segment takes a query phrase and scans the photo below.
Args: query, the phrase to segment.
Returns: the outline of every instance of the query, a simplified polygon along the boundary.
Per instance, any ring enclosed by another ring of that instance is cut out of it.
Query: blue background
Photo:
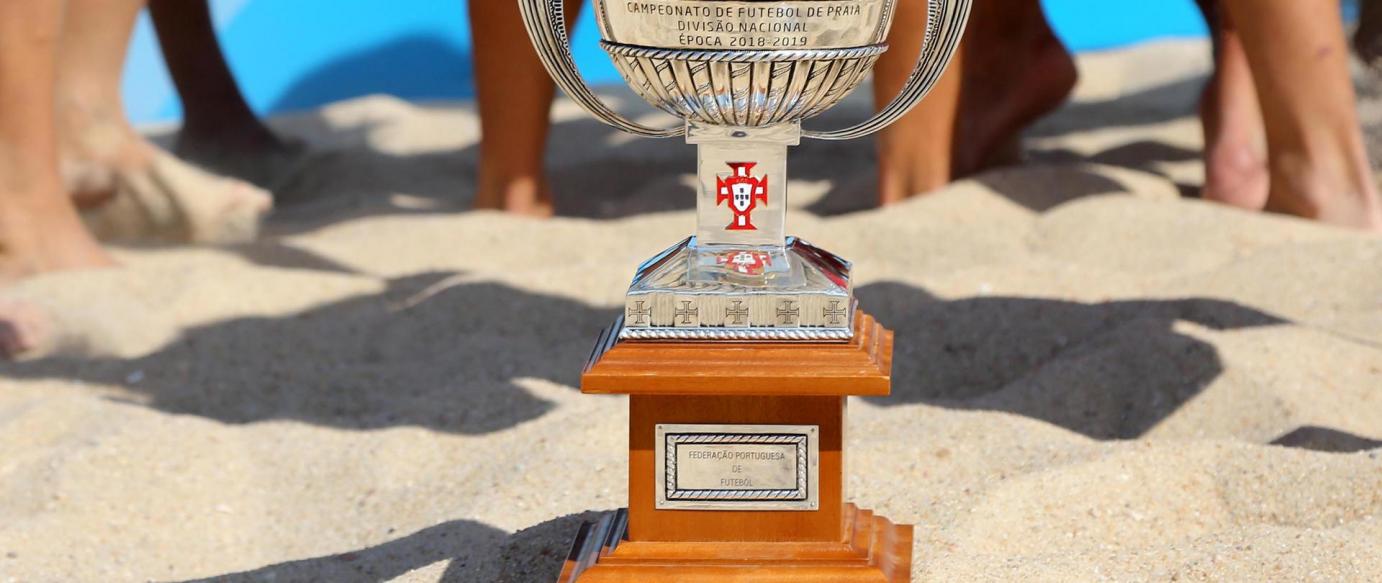
[[[385,3],[363,0],[212,0],[211,4],[222,46],[249,102],[261,114],[311,108],[337,100],[376,93],[386,93],[407,99],[450,99],[473,97],[470,31],[464,0],[411,0]],[[1043,0],[1049,18],[1059,35],[1076,51],[1105,49],[1157,38],[1204,36],[1205,26],[1191,0]],[[129,116],[136,122],[176,120],[181,108],[163,65],[149,19],[144,15],[137,26],[122,87]],[[619,82],[617,74],[596,43],[598,35],[588,1],[573,39],[578,63],[591,83]]]

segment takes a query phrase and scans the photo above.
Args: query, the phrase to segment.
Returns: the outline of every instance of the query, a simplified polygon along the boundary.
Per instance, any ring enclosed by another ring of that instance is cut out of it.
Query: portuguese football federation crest
[[[766,267],[771,265],[771,257],[767,252],[759,251],[739,250],[719,254],[716,258],[719,265],[724,265],[736,272],[746,275],[761,275]]]
[[[767,204],[767,177],[752,177],[751,172],[756,162],[727,162],[733,173],[727,177],[717,177],[716,182],[717,191],[716,205],[726,202],[733,215],[732,220],[725,230],[757,230],[751,220],[751,214],[759,203]]]

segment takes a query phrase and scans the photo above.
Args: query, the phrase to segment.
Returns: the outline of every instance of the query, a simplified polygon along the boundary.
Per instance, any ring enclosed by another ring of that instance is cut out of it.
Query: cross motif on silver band
[[[839,326],[843,325],[843,321],[846,314],[846,310],[840,306],[840,300],[830,300],[830,305],[823,309],[823,315],[829,326]]]
[[[691,306],[692,301],[688,300],[681,300],[681,307],[674,310],[674,317],[679,317],[682,319],[680,323],[686,325],[692,324],[691,317],[698,316],[699,309]]]
[[[781,300],[776,310],[776,315],[782,325],[792,326],[797,325],[800,311],[795,300]]]
[[[726,307],[726,317],[731,318],[730,325],[744,325],[744,318],[748,317],[749,311],[747,307],[742,306],[742,300],[733,300],[733,306]]]
[[[650,308],[645,307],[645,300],[635,300],[635,306],[628,310],[627,317],[632,318],[631,325],[639,326],[648,324],[648,319],[652,313]]]

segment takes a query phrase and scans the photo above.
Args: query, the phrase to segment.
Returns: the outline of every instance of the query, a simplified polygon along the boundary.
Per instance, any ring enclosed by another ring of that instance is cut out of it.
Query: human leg
[[[550,125],[549,110],[556,89],[529,42],[517,5],[512,2],[469,0],[468,6],[475,49],[475,66],[477,85],[477,101],[481,119],[480,159],[474,206],[478,209],[500,209],[520,214],[547,216],[552,215],[552,198],[544,168],[544,151]],[[580,9],[580,0],[567,0],[565,6],[568,26]]]
[[[59,176],[53,107],[58,38],[62,16],[62,0],[30,0],[22,2],[0,2],[0,280],[9,281],[44,272],[109,266],[114,264],[83,226]]]
[[[1270,186],[1266,209],[1346,226],[1382,230],[1382,205],[1364,146],[1347,62],[1348,54],[1338,3],[1332,0],[1223,0],[1223,5],[1239,33],[1261,104],[1267,141]]]
[[[232,242],[253,237],[260,217],[272,205],[267,193],[241,181],[216,176],[191,167],[155,147],[136,132],[125,117],[119,88],[127,46],[142,0],[69,0],[60,38],[57,95],[59,136],[63,166],[70,190],[89,211],[90,223],[99,235],[115,237],[155,237],[177,241]]]
[[[951,180],[951,152],[964,56],[962,46],[936,85],[922,102],[895,123],[879,132],[877,142],[879,161],[879,205],[886,205],[902,201],[914,195],[941,188]],[[899,0],[887,41],[889,48],[873,66],[875,107],[882,108],[901,90],[913,69],[922,46],[926,19],[926,0]]]
[[[177,155],[215,172],[242,178],[266,188],[286,177],[301,158],[305,148],[300,144],[280,139],[256,116],[244,98],[221,50],[206,0],[150,0],[149,9],[164,57],[182,103],[183,123],[173,150]]]
[[[1215,69],[1203,91],[1199,107],[1204,136],[1205,183],[1201,194],[1202,198],[1250,210],[1262,210],[1267,203],[1269,184],[1266,135],[1253,77],[1240,36],[1216,0],[1199,0],[1199,5],[1210,27],[1214,46]]]
[[[1077,82],[1078,75],[1073,57],[1051,28],[1038,0],[975,0],[964,47],[965,57],[952,169],[956,177],[966,176],[1011,161],[1020,151],[1021,132],[1028,126],[1060,106],[1067,98]]]
[[[1049,26],[1038,0],[975,0],[963,43],[940,82],[920,105],[892,127],[880,133],[880,198],[884,204],[943,186],[953,178],[967,176],[1007,161],[1019,147],[1020,134],[1027,126],[1063,103],[1078,79],[1074,61]],[[875,100],[881,108],[901,86],[910,72],[922,42],[926,8],[924,0],[904,0],[899,3],[888,41],[890,47],[875,67]]]

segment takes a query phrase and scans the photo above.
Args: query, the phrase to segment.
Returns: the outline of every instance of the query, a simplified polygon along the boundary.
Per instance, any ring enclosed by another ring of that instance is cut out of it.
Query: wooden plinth
[[[636,541],[715,541],[731,532],[737,541],[839,541],[843,523],[842,476],[842,425],[845,397],[771,397],[630,395],[629,478],[629,539]],[[819,425],[820,511],[696,511],[655,509],[655,488],[659,486],[654,467],[655,425],[659,423],[678,423]]]
[[[843,442],[846,396],[889,394],[893,334],[859,310],[852,341],[845,343],[618,342],[608,332],[600,338],[582,377],[582,392],[630,394],[629,508],[583,526],[560,578],[561,582],[703,581],[886,582],[909,580],[912,531],[910,525],[897,525],[843,501]],[[807,425],[818,426],[819,508],[815,510],[677,510],[656,508],[655,429],[658,424]]]
[[[606,514],[599,521],[582,525],[558,579],[558,583],[626,583],[667,582],[690,583],[903,583],[909,581],[913,530],[910,525],[895,525],[885,518],[845,503],[845,531],[840,542],[798,542],[750,543],[731,541],[690,543],[640,542],[627,540],[625,528],[628,514],[623,510]]]

